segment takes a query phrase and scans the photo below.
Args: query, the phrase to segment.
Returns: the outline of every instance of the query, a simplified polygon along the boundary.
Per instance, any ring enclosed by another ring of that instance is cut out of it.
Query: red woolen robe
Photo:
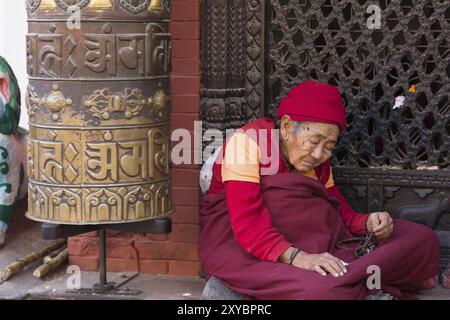
[[[352,211],[333,183],[330,162],[325,163],[307,174],[289,173],[288,166],[281,156],[278,148],[270,148],[278,141],[269,139],[265,146],[263,135],[252,135],[250,129],[269,129],[265,134],[270,137],[270,129],[274,128],[274,120],[264,118],[253,121],[241,129],[246,133],[235,133],[224,146],[224,160],[220,155],[213,167],[213,176],[210,189],[204,196],[200,212],[200,226],[199,251],[201,263],[208,276],[216,276],[234,291],[259,299],[363,299],[369,294],[365,282],[368,267],[374,265],[381,267],[383,289],[398,297],[402,297],[403,289],[412,289],[411,284],[431,278],[437,274],[439,258],[438,239],[429,228],[406,221],[395,220],[394,232],[389,239],[381,241],[378,248],[373,252],[357,260],[351,252],[335,248],[336,242],[353,234],[364,234],[367,215]],[[276,262],[280,254],[292,245],[309,253],[328,252],[349,263],[349,271],[344,277],[321,276],[315,272]],[[278,156],[278,166],[273,170],[267,170],[272,162],[262,158],[264,154]],[[236,156],[231,150],[244,157],[244,162],[226,162],[227,158]],[[242,148],[246,149],[243,155],[239,153]]]
[[[272,225],[270,213],[264,204],[260,189],[259,179],[266,175],[263,169],[271,166],[273,161],[262,164],[257,159],[265,155],[268,161],[273,152],[277,152],[276,158],[277,168],[268,173],[272,175],[289,171],[287,162],[279,151],[278,141],[274,141],[271,132],[275,127],[274,120],[269,118],[260,118],[249,123],[241,128],[242,132],[237,132],[223,147],[224,160],[220,155],[213,166],[213,176],[209,193],[218,193],[225,189],[231,223],[236,239],[245,250],[259,259],[275,262],[282,253],[292,245]],[[316,179],[326,185],[328,192],[338,198],[341,204],[340,214],[348,230],[357,236],[366,233],[365,224],[368,216],[352,210],[333,182],[330,161],[328,161],[307,174],[311,178]],[[235,165],[226,163],[226,155],[231,156],[238,160],[240,156],[248,163]],[[267,142],[260,143],[260,139],[266,139]],[[239,153],[244,151],[245,155]]]

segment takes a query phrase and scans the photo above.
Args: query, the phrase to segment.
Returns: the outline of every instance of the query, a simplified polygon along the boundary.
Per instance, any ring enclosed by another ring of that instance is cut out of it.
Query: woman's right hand
[[[309,254],[303,251],[301,251],[295,258],[292,265],[299,268],[308,270],[315,271],[324,276],[325,276],[327,271],[335,277],[343,276],[347,271],[346,267],[343,261],[335,257],[327,252],[319,254]]]

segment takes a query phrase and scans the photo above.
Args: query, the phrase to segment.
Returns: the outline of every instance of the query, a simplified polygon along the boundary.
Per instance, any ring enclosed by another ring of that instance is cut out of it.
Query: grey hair
[[[293,127],[293,131],[296,135],[300,129],[301,125],[304,122],[302,121],[292,121],[294,122]],[[275,128],[279,130],[281,126],[281,119],[276,118],[275,124]]]
[[[302,122],[300,121],[294,121],[293,128],[294,135],[295,134],[297,134],[300,130]]]

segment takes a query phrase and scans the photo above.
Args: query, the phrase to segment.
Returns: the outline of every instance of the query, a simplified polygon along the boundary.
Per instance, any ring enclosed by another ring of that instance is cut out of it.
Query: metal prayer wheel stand
[[[27,50],[27,69],[29,80],[26,103],[28,110],[30,131],[28,149],[29,203],[27,217],[42,223],[42,236],[46,239],[54,239],[100,229],[100,282],[93,290],[102,293],[113,288],[106,280],[105,228],[132,232],[162,234],[171,232],[171,220],[167,216],[173,212],[170,171],[170,122],[171,103],[170,80],[171,37],[168,31],[170,16],[170,1],[148,0],[27,0],[28,21]]]

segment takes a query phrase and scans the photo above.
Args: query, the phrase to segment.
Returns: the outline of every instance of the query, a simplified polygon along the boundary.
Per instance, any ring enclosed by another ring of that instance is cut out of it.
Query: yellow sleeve
[[[237,132],[232,135],[225,147],[224,157],[222,162],[221,173],[223,182],[231,180],[240,181],[253,182],[260,183],[260,151],[257,142],[252,139],[247,135],[243,133]]]
[[[325,185],[326,188],[330,188],[334,186],[334,180],[332,170],[332,169],[331,167],[330,174],[329,178],[326,184]]]
[[[304,175],[311,178],[315,180],[318,180],[318,178],[316,174],[314,169],[309,170],[308,172],[304,173]]]
[[[331,168],[330,175],[326,184],[325,185],[326,188],[330,188],[334,186],[334,180],[332,172],[332,170]],[[314,169],[311,169],[311,170],[304,174],[304,175],[314,179],[317,180],[318,180],[318,178],[316,174]]]

